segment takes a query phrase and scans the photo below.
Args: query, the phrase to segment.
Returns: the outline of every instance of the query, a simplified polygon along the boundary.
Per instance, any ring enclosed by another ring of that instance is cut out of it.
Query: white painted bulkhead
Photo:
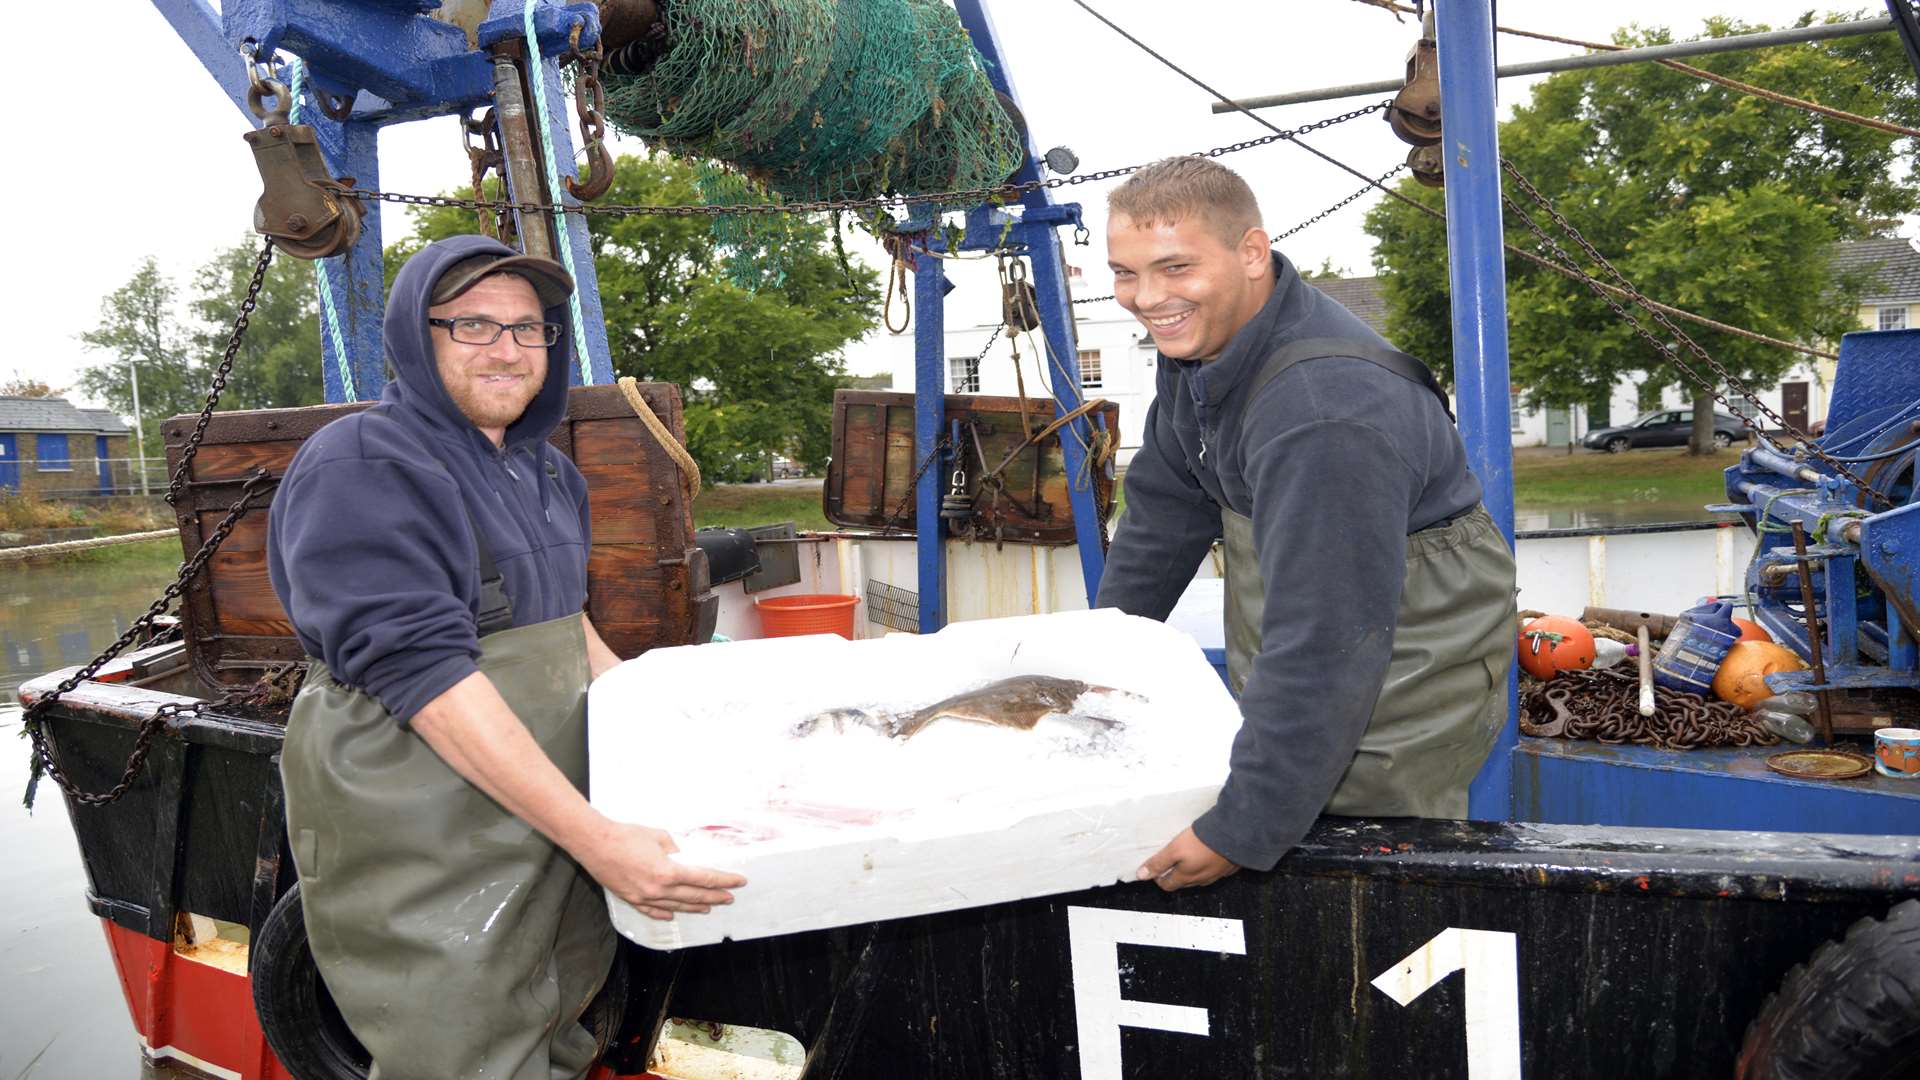
[[[1588,606],[1676,613],[1697,604],[1702,596],[1738,594],[1755,547],[1751,531],[1738,524],[1701,523],[1696,527],[1665,531],[1526,536],[1518,542],[1516,555],[1519,608],[1575,615]],[[876,537],[853,534],[825,534],[800,538],[800,582],[748,596],[738,581],[715,588],[721,599],[717,632],[735,640],[762,637],[754,598],[803,594],[836,594],[856,596],[855,638],[879,637],[893,630],[873,600],[875,584],[918,595],[917,549],[913,537]],[[1077,547],[955,542],[948,544],[948,620],[965,621],[1087,608]],[[1203,563],[1189,592],[1209,604],[1220,586],[1199,584],[1222,576],[1225,564],[1219,546]]]

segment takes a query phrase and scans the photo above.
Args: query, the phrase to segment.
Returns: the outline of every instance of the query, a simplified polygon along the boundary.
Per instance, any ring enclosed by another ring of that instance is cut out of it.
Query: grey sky
[[[77,336],[97,323],[100,299],[124,282],[140,259],[151,254],[182,287],[215,250],[247,237],[259,180],[241,134],[250,126],[148,2],[128,0],[97,10],[87,27],[87,60],[68,50],[31,50],[6,70],[6,137],[16,154],[3,182],[18,251],[33,251],[33,262],[16,261],[16,297],[33,311],[0,364],[0,379],[22,374],[70,387],[80,368],[109,358],[84,351]],[[1064,0],[989,0],[1025,112],[1040,146],[1070,145],[1088,172],[1249,139],[1265,131],[1244,115],[1212,116],[1206,96]],[[1350,0],[1095,0],[1098,8],[1195,74],[1231,94],[1250,95],[1392,77],[1416,33],[1412,22]],[[1805,0],[1751,0],[1707,4],[1670,0],[1615,0],[1603,5],[1507,0],[1498,6],[1502,24],[1598,41],[1626,22],[1671,26],[1680,37],[1698,33],[1704,17],[1737,10],[1746,21],[1781,26],[1811,7]],[[1271,230],[1286,229],[1359,188],[1360,182],[1296,148],[1275,144],[1222,159],[1249,177]],[[443,118],[383,131],[381,188],[429,194],[465,183],[468,170],[454,121]],[[1359,225],[1375,194],[1299,234],[1284,246],[1299,265],[1316,267],[1325,259],[1356,274],[1370,272],[1370,242]],[[1369,116],[1313,137],[1314,146],[1375,176],[1407,152],[1378,119]],[[1362,98],[1266,110],[1271,122],[1289,128],[1354,108]],[[1568,47],[1502,36],[1502,61],[1566,55]],[[1085,205],[1098,245],[1106,185],[1093,182],[1058,193]],[[405,210],[383,207],[387,240],[411,231]],[[1524,100],[1529,80],[1503,81],[1502,102]],[[1092,272],[1105,265],[1097,247],[1080,261]]]

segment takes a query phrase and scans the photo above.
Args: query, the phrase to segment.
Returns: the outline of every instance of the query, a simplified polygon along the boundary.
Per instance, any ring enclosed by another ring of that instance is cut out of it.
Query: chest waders
[[[429,746],[367,693],[340,684],[316,661],[293,705],[281,759],[289,828],[313,959],[342,1015],[373,1058],[372,1080],[559,1080],[583,1076],[595,1055],[595,1038],[577,1021],[610,969],[616,943],[601,890],[570,856],[453,771]],[[478,665],[554,763],[583,794],[587,777],[586,702],[588,667],[581,615],[488,633],[507,605],[483,542],[482,654]]]
[[[1484,506],[1407,537],[1407,564],[1386,677],[1357,751],[1325,810],[1340,815],[1464,818],[1468,810],[1468,786],[1486,758],[1506,715],[1508,677],[1514,654],[1515,568],[1511,552]],[[1252,518],[1223,507],[1222,524],[1226,550],[1225,625],[1230,686],[1241,693],[1260,646],[1268,590],[1260,568]],[[1429,371],[1415,359],[1365,343],[1315,339],[1283,348],[1256,374],[1242,399],[1249,402],[1268,381],[1293,363],[1328,357],[1357,357],[1427,386],[1445,402]]]

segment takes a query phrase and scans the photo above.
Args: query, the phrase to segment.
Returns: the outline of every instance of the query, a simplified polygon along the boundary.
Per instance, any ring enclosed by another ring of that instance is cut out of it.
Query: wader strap
[[[504,587],[503,578],[493,558],[490,548],[475,517],[463,502],[463,509],[467,515],[477,548],[480,585],[477,619],[478,636],[482,637],[513,627],[513,614],[511,600]]]
[[[1353,357],[1369,362],[1407,380],[1424,386],[1434,394],[1451,423],[1456,421],[1447,396],[1428,367],[1416,358],[1402,352],[1356,339],[1316,338],[1296,341],[1283,346],[1266,360],[1241,397],[1241,412],[1254,399],[1267,383],[1295,364],[1312,360],[1340,357]]]

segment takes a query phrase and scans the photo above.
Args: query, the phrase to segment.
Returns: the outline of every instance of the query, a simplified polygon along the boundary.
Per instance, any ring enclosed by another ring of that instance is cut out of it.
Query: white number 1
[[[1404,1007],[1456,971],[1463,970],[1469,1080],[1519,1080],[1521,1074],[1516,934],[1505,932],[1447,928],[1373,980],[1372,985]]]

